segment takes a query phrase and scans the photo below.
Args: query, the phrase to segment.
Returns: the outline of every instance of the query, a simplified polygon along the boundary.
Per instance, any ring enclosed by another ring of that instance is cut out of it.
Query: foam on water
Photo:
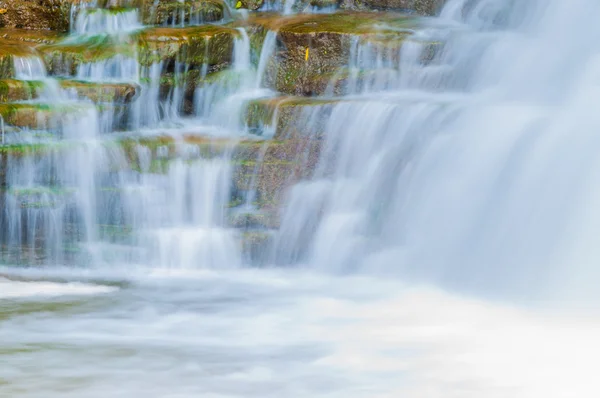
[[[85,295],[89,295],[114,292],[116,288],[108,286],[102,286],[80,283],[64,283],[42,282],[30,282],[14,281],[0,277],[0,300],[5,299],[29,298],[34,299],[44,299],[45,297],[60,296]]]
[[[447,294],[431,287],[410,287],[379,279],[326,277],[317,274],[261,270],[211,272],[190,270],[155,271],[148,277],[137,277],[130,288],[113,293],[110,303],[100,302],[83,312],[58,305],[52,310],[45,309],[44,317],[10,315],[3,325],[19,326],[19,334],[0,327],[0,348],[18,347],[30,349],[5,353],[12,366],[0,368],[0,377],[9,382],[0,389],[13,397],[69,397],[90,398],[105,395],[136,395],[152,389],[151,396],[193,396],[264,397],[277,388],[277,394],[292,398],[323,395],[356,398],[412,396],[472,398],[485,397],[545,398],[594,397],[600,386],[594,374],[599,351],[595,341],[600,328],[597,319],[580,314],[548,314],[538,309],[534,312]]]

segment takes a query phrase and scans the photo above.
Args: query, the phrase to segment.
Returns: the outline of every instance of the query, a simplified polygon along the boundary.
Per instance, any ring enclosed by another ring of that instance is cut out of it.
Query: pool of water
[[[522,308],[463,297],[425,286],[409,288],[397,282],[365,277],[334,277],[292,270],[248,270],[225,272],[152,270],[123,273],[114,271],[30,270],[17,272],[3,269],[0,284],[0,397],[75,397],[80,398],[103,397],[264,397],[283,398],[324,397],[445,397],[527,397],[593,397],[600,388],[595,372],[600,350],[597,340],[600,322],[587,314],[570,310],[566,316],[540,309]]]

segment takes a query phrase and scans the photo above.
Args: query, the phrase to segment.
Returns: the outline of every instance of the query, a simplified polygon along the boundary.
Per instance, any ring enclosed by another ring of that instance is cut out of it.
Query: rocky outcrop
[[[180,26],[186,24],[197,24],[220,21],[225,17],[230,15],[227,6],[224,1],[218,0],[161,0],[155,1],[141,1],[140,12],[142,20],[145,24],[152,25],[161,25]]]
[[[64,32],[69,31],[70,21],[70,13],[71,5],[75,0],[0,0],[0,27],[7,28],[18,28],[38,30],[52,30]]]
[[[422,15],[429,16],[437,15],[445,2],[445,0],[341,0],[340,4],[340,8],[350,10],[390,10],[406,12]]]
[[[180,62],[192,66],[227,64],[231,61],[234,37],[239,33],[234,29],[213,25],[205,25],[196,27],[176,28],[154,28],[146,29],[139,33],[139,53],[138,58],[141,64],[147,66],[159,62]]]
[[[277,32],[275,55],[270,61],[267,70],[266,83],[276,90],[285,94],[310,96],[323,94],[329,89],[334,93],[339,92],[349,76],[344,70],[348,63],[352,48],[361,43],[368,42],[381,47],[387,53],[398,53],[403,43],[422,22],[419,18],[395,13],[347,12],[331,14],[304,14],[288,17],[259,15],[249,20],[250,29],[256,37],[264,37],[264,31],[270,30]]]

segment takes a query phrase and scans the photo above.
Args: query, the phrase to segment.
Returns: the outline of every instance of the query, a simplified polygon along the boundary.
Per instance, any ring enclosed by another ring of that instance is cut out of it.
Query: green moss
[[[176,25],[189,24],[193,22],[199,22],[203,23],[220,21],[225,17],[227,9],[222,0],[187,0],[183,1],[175,0],[161,0],[156,3],[151,1],[146,1],[141,8],[142,19],[145,24],[152,25]]]
[[[75,39],[69,39],[59,43],[49,45],[45,45],[38,47],[39,51],[43,53],[47,65],[51,73],[59,75],[63,74],[74,75],[78,66],[84,63],[96,62],[108,59],[117,55],[132,57],[136,56],[136,50],[134,45],[128,41],[106,35],[98,35]]]
[[[58,121],[66,115],[72,114],[87,109],[87,105],[62,105],[38,103],[14,103],[6,104],[0,104],[0,115],[6,124],[17,127],[33,129],[51,127]]]
[[[175,61],[194,66],[226,64],[231,61],[234,37],[239,33],[235,29],[212,25],[182,28],[154,28],[146,29],[138,34],[139,48],[139,59],[141,64],[147,66],[163,61]]]
[[[0,80],[0,102],[12,102],[32,99],[38,96],[38,92],[44,85],[44,83],[40,81],[29,81],[10,79]]]
[[[61,87],[65,89],[69,89],[75,91],[79,97],[86,98],[96,103],[131,103],[139,94],[141,89],[137,84],[129,83],[100,83],[75,80],[58,80]]]
[[[53,31],[43,30],[15,29],[0,28],[0,38],[18,42],[22,42],[29,45],[52,44],[57,42],[67,37],[64,33]]]

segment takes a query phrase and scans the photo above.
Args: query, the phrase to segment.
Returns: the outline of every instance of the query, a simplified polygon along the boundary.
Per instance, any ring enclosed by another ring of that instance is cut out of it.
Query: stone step
[[[247,21],[239,23],[249,30],[254,48],[260,48],[268,31],[277,31],[276,46],[267,66],[265,82],[268,86],[282,93],[293,95],[322,95],[334,80],[333,86],[342,85],[347,77],[339,71],[347,67],[353,51],[366,45],[373,54],[378,54],[392,66],[398,63],[401,49],[408,42],[421,44],[422,48],[421,62],[426,63],[442,48],[438,41],[427,42],[414,36],[415,31],[429,27],[432,23],[426,19],[410,15],[391,12],[382,13],[364,12],[339,12],[332,14],[304,14],[292,16],[281,16],[277,14],[261,13],[251,16]],[[375,64],[371,67],[375,70],[380,66]]]
[[[102,141],[104,151],[100,158],[106,159],[103,173],[126,171],[161,174],[166,173],[172,161],[180,159],[191,161],[219,156],[228,156],[233,166],[232,177],[232,204],[243,204],[247,199],[250,191],[255,193],[254,205],[260,208],[275,207],[284,197],[288,188],[294,183],[311,175],[318,159],[321,141],[302,138],[279,140],[264,140],[248,139],[244,140],[220,139],[190,134],[183,135],[178,139],[168,136],[138,137],[125,137]],[[5,162],[10,160],[15,167],[18,158],[34,157],[36,161],[51,165],[68,155],[69,151],[81,148],[84,143],[65,141],[56,141],[47,143],[10,145],[0,146],[1,161],[0,170],[7,170]],[[54,171],[49,165],[43,169],[45,178],[53,175]],[[6,185],[5,175],[0,175],[0,185]],[[107,185],[106,190],[112,189]]]
[[[90,100],[95,103],[112,103],[125,104],[134,101],[139,95],[141,89],[138,84],[130,83],[101,83],[76,80],[59,79],[56,83],[71,97]],[[0,102],[6,103],[8,102],[25,101],[39,98],[44,92],[47,83],[43,81],[8,79],[4,79],[0,81]]]
[[[77,139],[73,136],[77,131],[81,132],[81,137],[88,140],[93,132],[88,130],[100,127],[109,131],[119,130],[127,127],[129,107],[125,104],[112,103],[108,104],[95,104],[78,101],[65,101],[51,104],[39,102],[26,102],[0,103],[0,114],[4,128],[2,136],[4,144],[13,144],[18,146],[25,141],[31,141],[35,143],[39,141],[43,143],[49,139],[53,140],[61,138],[67,132],[70,139]],[[82,124],[87,119],[91,124],[84,128]]]
[[[0,79],[9,79],[16,78],[15,60],[21,58],[30,58],[39,57],[39,54],[35,48],[33,48],[33,44],[6,39],[0,39]]]
[[[140,8],[140,12],[143,23],[149,25],[167,25],[171,26],[192,25],[199,25],[205,23],[216,22],[231,17],[228,6],[223,0],[155,0],[153,1],[144,1]]]
[[[138,34],[139,58],[141,65],[148,66],[160,62],[176,62],[183,63],[191,67],[226,65],[230,63],[232,59],[233,45],[234,39],[240,33],[232,28],[216,25],[204,25],[200,26],[179,28],[159,27],[145,29]]]
[[[302,137],[311,139],[320,139],[323,132],[324,126],[333,107],[341,101],[348,101],[338,98],[325,98],[290,96],[279,96],[281,97],[257,99],[249,102],[245,111],[245,119],[248,129],[258,135],[272,136],[276,140]]]
[[[37,46],[37,48],[42,54],[48,69],[49,74],[56,76],[76,76],[79,65],[104,61],[119,56],[130,58],[135,58],[136,54],[136,46],[134,41],[125,37],[113,37],[105,35],[97,35],[95,36],[71,37],[59,42],[53,44]]]

